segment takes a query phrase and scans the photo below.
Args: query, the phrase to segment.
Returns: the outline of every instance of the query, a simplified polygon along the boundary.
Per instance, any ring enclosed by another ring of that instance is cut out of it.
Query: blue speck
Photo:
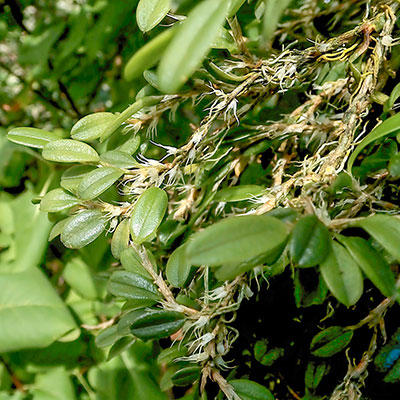
[[[384,368],[390,368],[396,361],[400,356],[400,348],[393,348],[388,354],[384,363]]]

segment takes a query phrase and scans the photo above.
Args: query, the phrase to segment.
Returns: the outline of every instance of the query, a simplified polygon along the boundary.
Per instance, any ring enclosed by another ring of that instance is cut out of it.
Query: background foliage
[[[399,164],[397,100],[400,94],[396,72],[399,67],[397,1],[242,1],[238,0],[44,1],[18,1],[1,2],[0,39],[0,116],[2,124],[0,142],[0,399],[213,399],[385,399],[398,392],[400,376],[400,339],[398,327],[398,239],[400,232],[398,197]]]

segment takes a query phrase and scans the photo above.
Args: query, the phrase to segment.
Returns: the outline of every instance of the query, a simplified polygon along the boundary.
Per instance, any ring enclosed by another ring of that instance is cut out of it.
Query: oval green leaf
[[[72,167],[71,167],[66,170],[61,177],[60,185],[65,189],[71,192],[76,193],[81,182],[84,176],[95,169],[97,167],[86,165],[77,165]]]
[[[126,152],[121,151],[117,150],[114,150],[103,153],[100,157],[103,162],[115,167],[127,169],[135,167],[139,166],[138,162],[135,161],[133,157]]]
[[[289,249],[292,261],[300,267],[312,267],[322,263],[329,253],[331,241],[329,231],[323,223],[314,215],[308,215],[298,221],[293,230],[289,244]]]
[[[353,335],[353,331],[349,330],[345,331],[342,327],[338,326],[332,326],[318,333],[312,340],[310,347],[312,354],[318,357],[330,357],[335,354],[341,351],[349,344],[351,340]]]
[[[101,137],[106,127],[113,121],[118,117],[112,113],[108,112],[98,112],[96,113],[87,115],[81,119],[72,127],[71,132],[71,137],[76,140],[89,141],[96,139]]]
[[[175,372],[171,377],[171,379],[174,385],[177,386],[183,387],[188,386],[192,384],[200,378],[201,368],[198,366],[189,366],[181,369]]]
[[[110,346],[114,344],[120,337],[119,333],[117,331],[117,325],[113,325],[104,329],[96,336],[95,341],[96,345],[101,348]]]
[[[359,237],[345,237],[341,236],[339,239],[342,244],[344,244],[347,249],[353,257],[367,277],[381,292],[385,297],[391,297],[396,291],[396,286],[395,277],[389,266],[383,257],[365,240]]]
[[[131,247],[122,252],[121,255],[121,263],[124,269],[130,272],[131,272],[142,275],[146,278],[151,279],[150,275],[145,269],[142,265],[142,261],[141,258],[137,252]]]
[[[59,140],[53,141],[44,146],[42,155],[46,160],[58,162],[69,163],[78,162],[76,163],[92,162],[96,162],[99,160],[99,156],[95,150],[92,147],[85,143],[69,139],[61,139]]]
[[[356,262],[345,248],[336,242],[332,242],[332,249],[328,256],[320,267],[321,273],[325,282],[332,293],[340,302],[349,307],[357,302],[363,293],[363,280],[361,272]]]
[[[275,398],[273,394],[269,390],[263,386],[253,381],[245,379],[237,379],[233,380],[230,380],[229,383],[233,388],[241,400],[274,400]]]
[[[35,128],[27,127],[19,127],[11,130],[7,133],[7,137],[11,142],[31,147],[36,148],[42,149],[47,143],[60,139],[57,135],[51,132]]]
[[[392,155],[389,162],[388,166],[388,170],[391,176],[396,179],[400,178],[400,153],[395,153],[397,154]]]
[[[78,194],[81,199],[86,200],[90,200],[96,198],[110,187],[123,175],[123,171],[120,169],[112,167],[102,167],[94,170],[85,175],[79,185],[78,190]]]
[[[134,243],[141,244],[154,235],[162,220],[166,211],[168,203],[168,197],[165,191],[157,187],[153,187],[146,190],[139,198],[134,207],[131,217],[131,233]]]
[[[170,10],[170,0],[140,0],[137,8],[136,17],[139,28],[143,32],[148,32],[161,22],[162,20]]]
[[[80,203],[80,200],[74,196],[66,192],[62,189],[58,188],[51,191],[44,196],[40,203],[40,210],[46,212],[59,212],[70,208]]]
[[[128,299],[134,299],[152,300],[156,302],[161,300],[161,296],[157,288],[152,281],[142,276],[142,275],[126,271],[115,271],[111,276],[108,283],[108,291],[114,295]]]
[[[145,310],[133,321],[130,330],[133,335],[143,340],[156,340],[168,337],[179,330],[185,324],[185,316],[180,313],[172,311],[156,310]]]
[[[360,222],[356,224],[365,230],[386,250],[397,260],[400,261],[400,248],[399,244],[400,232],[400,219],[393,216],[378,214],[360,221]]]
[[[104,230],[106,226],[106,220],[101,211],[97,210],[85,210],[71,217],[65,225],[61,234],[61,241],[66,247],[78,249],[83,247],[94,241]]]
[[[120,259],[121,253],[129,247],[130,233],[129,219],[125,219],[119,223],[113,234],[111,242],[111,250],[112,254],[116,259]]]
[[[191,264],[187,262],[185,255],[185,245],[184,245],[177,248],[170,256],[167,263],[166,270],[166,275],[169,283],[175,287],[183,287],[185,283],[188,278],[191,268]]]
[[[253,258],[276,248],[281,244],[285,242],[287,238],[287,229],[284,223],[273,217],[248,215],[249,216],[232,217],[219,222],[194,235],[192,240],[187,244],[186,255],[190,264],[195,265],[205,265],[216,266],[224,264],[236,264]]]
[[[158,73],[160,89],[167,93],[175,93],[192,74],[201,63],[211,47],[213,41],[218,35],[220,27],[223,25],[230,3],[228,0],[206,0],[197,5],[189,14],[186,20],[179,26],[176,34],[173,38],[162,58],[159,66]]]

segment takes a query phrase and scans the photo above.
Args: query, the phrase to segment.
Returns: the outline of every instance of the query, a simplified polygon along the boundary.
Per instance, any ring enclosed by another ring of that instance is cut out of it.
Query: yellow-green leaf
[[[74,196],[66,192],[62,189],[58,188],[51,191],[46,194],[41,201],[40,206],[41,211],[48,212],[59,212],[70,208],[80,203],[80,200]]]
[[[69,139],[62,139],[53,141],[44,146],[42,155],[46,160],[65,163],[71,163],[96,162],[99,160],[99,156],[95,150],[92,147],[85,143]]]
[[[187,262],[185,255],[185,245],[184,245],[177,248],[170,256],[167,263],[166,270],[166,275],[168,280],[173,286],[178,287],[183,287],[189,275],[191,267],[191,264]]]
[[[139,28],[143,32],[148,32],[161,22],[161,21],[166,15],[170,9],[170,0],[140,0],[137,9],[136,13],[136,17]]]
[[[89,141],[96,139],[102,136],[104,130],[111,122],[118,117],[112,113],[106,112],[98,112],[96,113],[87,115],[81,119],[72,127],[71,132],[71,137],[76,140]]]
[[[11,130],[7,133],[7,138],[12,142],[30,147],[42,149],[44,146],[50,142],[60,139],[57,135],[51,132],[35,128],[27,127],[19,127]]]

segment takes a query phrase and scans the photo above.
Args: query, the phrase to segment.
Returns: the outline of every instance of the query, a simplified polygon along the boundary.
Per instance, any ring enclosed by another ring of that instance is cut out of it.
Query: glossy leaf
[[[120,337],[117,330],[117,326],[113,325],[102,330],[96,337],[95,342],[97,346],[103,348],[103,347],[107,347],[113,345]]]
[[[144,71],[156,65],[161,58],[176,31],[175,29],[170,28],[158,35],[135,53],[129,60],[124,69],[124,77],[128,82],[141,76]]]
[[[157,288],[152,281],[146,278],[141,275],[126,271],[115,271],[111,276],[108,285],[108,291],[116,296],[122,297],[128,299],[140,299],[158,301],[162,298]]]
[[[123,171],[120,169],[112,167],[102,167],[94,170],[85,175],[79,185],[78,190],[78,194],[81,199],[86,200],[90,200],[95,198],[100,195],[110,187],[123,175]]]
[[[122,252],[121,255],[121,263],[125,270],[138,274],[139,274],[149,279],[151,279],[150,275],[145,269],[142,265],[142,261],[141,258],[137,252],[131,247]]]
[[[136,338],[130,336],[128,337],[123,337],[117,340],[112,346],[107,356],[107,361],[108,361],[120,355],[127,350],[136,342]]]
[[[321,273],[328,287],[334,296],[342,303],[347,306],[351,306],[357,302],[363,293],[363,280],[361,272],[357,264],[348,251],[342,246],[336,242],[332,242],[332,249],[328,256],[320,267]]]
[[[309,215],[299,220],[295,226],[292,232],[291,238],[289,242],[289,249],[292,261],[300,267],[312,267],[321,263],[329,254],[331,241],[329,231],[323,223],[314,215]]]
[[[65,189],[71,192],[76,193],[81,182],[84,176],[95,169],[97,167],[86,165],[77,165],[72,167],[71,167],[66,170],[61,177],[60,185]]]
[[[186,255],[190,264],[197,265],[206,265],[215,266],[223,264],[238,263],[250,259],[275,248],[286,241],[287,237],[287,229],[284,223],[272,217],[247,215],[249,216],[245,216],[228,218],[217,223],[194,235],[192,240],[187,244]]]
[[[116,259],[120,259],[121,253],[129,247],[130,233],[129,219],[125,219],[119,223],[113,234],[111,245],[111,251],[113,255]]]
[[[202,61],[207,54],[212,45],[213,40],[217,37],[220,27],[222,26],[230,4],[229,0],[207,0],[198,4],[189,14],[186,20],[179,26],[176,34],[173,38],[161,60],[158,73],[160,89],[167,93],[175,93],[192,74]]]
[[[263,186],[251,185],[241,185],[237,186],[225,188],[218,192],[216,194],[213,200],[219,202],[234,202],[246,200],[253,198],[257,196],[261,195],[264,190]]]
[[[157,363],[160,364],[165,364],[167,365],[172,364],[175,359],[186,355],[188,350],[185,346],[182,346],[178,344],[171,347],[165,349],[161,351],[157,358]]]
[[[318,333],[312,340],[310,347],[312,354],[318,357],[330,357],[335,354],[343,350],[349,344],[351,340],[353,335],[353,331],[349,330],[345,330],[339,326],[332,326]]]
[[[183,287],[188,278],[191,268],[191,264],[187,262],[185,255],[185,245],[184,245],[177,248],[170,256],[167,263],[166,270],[166,275],[169,283],[176,287]]]
[[[131,230],[132,240],[137,244],[141,244],[153,236],[161,223],[167,208],[168,202],[168,197],[165,191],[157,187],[153,187],[148,189],[140,196],[135,205],[131,217]]]
[[[396,289],[395,277],[389,266],[383,257],[365,240],[359,237],[345,237],[341,236],[339,239],[345,246],[365,274],[371,281],[381,292],[385,297],[390,297],[395,293]]]
[[[116,150],[127,154],[132,155],[138,150],[140,146],[141,140],[139,135],[135,135],[122,144],[116,148]]]
[[[365,147],[377,140],[392,135],[394,135],[400,131],[400,113],[399,113],[389,118],[374,128],[358,145],[354,150],[351,155],[348,161],[347,171],[351,174],[354,163],[358,156]]]
[[[400,220],[393,216],[379,214],[366,218],[356,224],[365,230],[386,250],[397,260],[400,261],[400,248],[399,244],[400,232]]]
[[[170,0],[140,0],[138,6],[137,5],[136,17],[139,28],[142,32],[148,32],[161,22],[166,15],[170,9]]]
[[[42,155],[45,159],[50,161],[70,163],[77,162],[77,163],[92,162],[96,162],[99,160],[99,156],[95,150],[92,147],[85,143],[69,139],[61,139],[59,140],[53,141],[44,146]]]
[[[89,141],[96,139],[101,137],[106,127],[113,121],[118,117],[112,113],[106,112],[98,112],[96,113],[87,115],[81,119],[72,127],[71,132],[71,137],[76,140]]]
[[[48,240],[51,241],[56,237],[61,234],[66,224],[72,217],[68,217],[70,218],[65,218],[57,222],[50,231]]]
[[[230,380],[229,383],[233,388],[241,400],[274,400],[275,398],[271,392],[265,387],[253,381],[245,379],[236,379],[234,380]]]
[[[70,208],[80,203],[80,200],[74,196],[66,192],[62,189],[58,188],[51,191],[46,194],[43,198],[40,203],[40,210],[46,212],[59,212]]]
[[[194,382],[200,378],[201,370],[202,369],[198,366],[190,366],[177,370],[171,377],[172,383],[176,386],[181,386],[183,387],[188,386],[194,383]]]
[[[182,314],[177,312],[154,309],[155,310],[147,310],[142,312],[133,322],[130,329],[133,335],[145,341],[151,339],[156,340],[167,337],[178,331],[183,325],[185,321],[185,316]]]
[[[61,241],[66,247],[78,249],[84,247],[95,240],[104,230],[106,225],[106,221],[100,210],[85,210],[71,217],[65,225],[61,234]]]
[[[35,128],[27,127],[19,127],[11,130],[7,133],[7,137],[11,142],[35,148],[41,149],[50,142],[60,139],[57,135],[51,132]]]
[[[114,150],[103,153],[100,157],[103,162],[115,167],[127,169],[131,168],[136,167],[139,165],[137,161],[135,161],[133,157],[129,154],[126,152],[118,150]]]

